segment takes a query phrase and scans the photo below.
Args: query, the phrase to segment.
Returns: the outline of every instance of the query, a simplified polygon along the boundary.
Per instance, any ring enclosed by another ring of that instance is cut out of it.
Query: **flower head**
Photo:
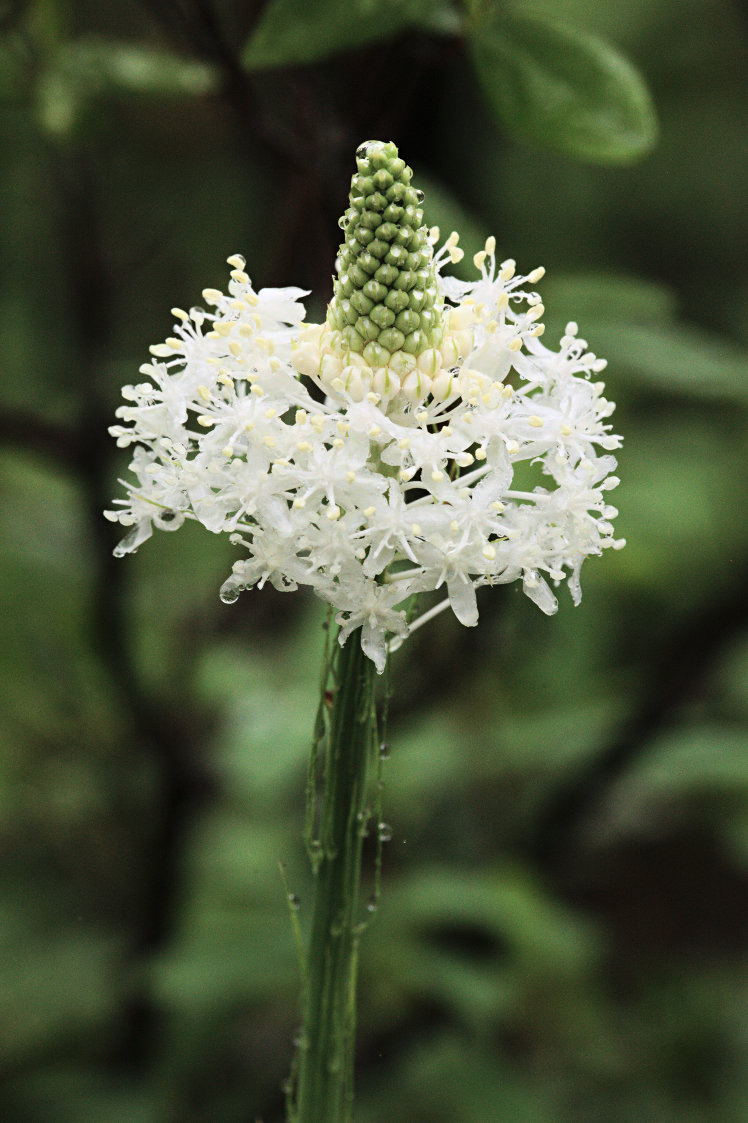
[[[442,274],[445,266],[463,256],[455,233],[434,253],[440,233],[422,226],[422,199],[394,145],[368,141],[358,149],[333,295],[324,324],[305,324],[300,288],[254,290],[240,256],[232,257],[227,293],[208,288],[202,296],[213,311],[174,309],[174,336],[151,348],[153,360],[140,368],[146,380],[125,389],[112,433],[121,447],[135,446],[126,497],[106,516],[129,528],[116,553],[133,552],[156,528],[174,530],[188,517],[216,532],[227,532],[242,554],[220,592],[225,602],[235,601],[242,590],[268,582],[281,591],[308,585],[337,611],[341,643],[360,626],[363,649],[382,671],[388,644],[400,642],[420,621],[408,622],[405,609],[417,593],[443,589],[446,597],[420,620],[449,605],[463,625],[477,624],[476,588],[521,579],[525,593],[548,615],[558,608],[552,587],[567,577],[575,604],[580,598],[579,573],[584,557],[624,544],[614,538],[607,492],[617,484],[613,452],[621,443],[607,422],[614,408],[595,377],[604,367],[570,323],[556,352],[541,343],[543,306],[534,288],[544,270],[520,276],[513,261],[496,262],[494,238],[473,258],[477,277],[468,283]]]

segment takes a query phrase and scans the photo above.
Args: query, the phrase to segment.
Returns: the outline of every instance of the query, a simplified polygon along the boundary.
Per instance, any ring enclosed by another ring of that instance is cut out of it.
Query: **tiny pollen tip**
[[[486,239],[485,246],[485,250],[486,254],[490,256],[494,254],[496,249],[496,241],[495,236],[491,235]]]
[[[473,258],[473,262],[476,268],[482,269],[487,253],[485,249],[476,253]]]
[[[528,275],[527,280],[531,283],[535,283],[540,280],[544,277],[546,272],[545,267],[540,266],[535,269]]]
[[[171,309],[171,314],[176,318],[184,322],[188,320],[189,316],[187,312],[180,308],[175,307]]]
[[[450,259],[452,264],[456,264],[463,259],[464,255],[464,251],[458,247],[452,247],[450,250]]]
[[[450,249],[457,246],[459,241],[459,233],[455,231],[452,231],[447,239],[445,244],[445,248]]]
[[[230,256],[226,259],[228,264],[237,269],[243,269],[246,264],[246,259],[240,254],[235,254]]]
[[[517,336],[510,341],[508,345],[508,349],[513,352],[519,352],[522,348],[523,342],[521,337]]]

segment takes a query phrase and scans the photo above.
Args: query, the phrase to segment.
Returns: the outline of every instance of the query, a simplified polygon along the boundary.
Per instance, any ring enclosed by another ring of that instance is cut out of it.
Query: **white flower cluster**
[[[567,576],[574,603],[580,601],[579,570],[585,557],[624,542],[614,540],[606,492],[617,485],[611,451],[621,444],[606,422],[615,406],[604,397],[604,383],[592,379],[606,364],[588,352],[571,323],[555,352],[540,343],[542,304],[532,287],[543,270],[518,277],[513,260],[497,264],[493,238],[474,259],[478,276],[471,284],[441,275],[444,264],[461,256],[453,234],[433,261],[444,308],[444,332],[438,349],[430,348],[396,368],[370,368],[359,354],[341,355],[333,328],[303,324],[302,289],[253,289],[241,257],[232,257],[228,294],[206,289],[202,297],[214,311],[174,309],[174,337],[152,348],[153,361],[140,368],[147,380],[125,389],[112,433],[121,447],[134,446],[128,495],[107,517],[130,528],[116,553],[131,553],[157,529],[174,530],[188,517],[216,533],[225,531],[245,553],[220,591],[225,602],[235,601],[241,590],[270,582],[279,591],[308,585],[337,611],[341,643],[360,626],[362,647],[381,672],[388,648],[447,605],[465,626],[477,623],[476,587],[522,579],[525,593],[550,615],[558,606],[551,588]],[[408,618],[413,595],[441,588],[446,596],[415,621]]]

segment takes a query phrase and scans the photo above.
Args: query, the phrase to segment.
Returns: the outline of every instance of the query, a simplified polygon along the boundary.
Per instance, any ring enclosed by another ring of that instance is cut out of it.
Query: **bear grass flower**
[[[439,231],[423,226],[423,200],[394,144],[371,141],[359,147],[332,296],[324,324],[307,324],[300,288],[254,290],[241,256],[233,256],[227,290],[204,289],[205,308],[174,309],[174,334],[151,348],[152,360],[140,368],[145,381],[126,387],[112,432],[120,446],[134,448],[126,494],[106,516],[128,528],[116,554],[132,553],[157,529],[175,530],[188,518],[229,537],[240,553],[220,591],[226,603],[267,582],[282,592],[308,586],[335,610],[339,644],[327,658],[307,785],[306,841],[316,885],[307,950],[302,952],[302,1029],[287,1094],[290,1123],[351,1123],[356,975],[360,934],[365,926],[358,907],[364,839],[371,816],[381,817],[381,766],[374,683],[391,649],[446,607],[467,627],[478,623],[477,589],[521,579],[525,593],[548,615],[558,609],[554,588],[566,579],[575,603],[581,598],[579,574],[584,558],[616,546],[607,492],[618,484],[612,452],[621,444],[608,422],[614,408],[597,376],[604,368],[570,322],[557,351],[541,343],[543,306],[535,287],[544,270],[518,275],[514,260],[497,261],[494,237],[473,257],[474,279],[460,281],[445,271],[463,257],[455,232],[439,247]],[[374,903],[378,900],[382,845],[392,831],[378,821]],[[433,595],[418,617],[412,614],[420,593]]]
[[[466,627],[478,623],[477,587],[521,579],[525,593],[548,615],[558,608],[553,588],[567,577],[574,603],[580,600],[579,572],[584,558],[623,543],[614,539],[607,491],[617,484],[613,451],[621,444],[607,422],[614,408],[596,377],[604,368],[570,322],[556,352],[541,343],[543,306],[535,287],[544,270],[518,275],[514,260],[497,261],[493,237],[474,258],[475,280],[461,281],[443,272],[463,256],[454,232],[436,252],[440,231],[423,227],[422,193],[411,186],[412,174],[392,143],[369,142],[359,147],[331,304],[323,324],[306,324],[300,288],[254,290],[240,255],[231,257],[227,292],[205,289],[205,309],[174,310],[173,336],[151,348],[152,361],[139,368],[146,380],[125,389],[112,433],[121,447],[135,446],[126,498],[106,516],[130,528],[116,553],[133,552],[154,529],[175,530],[188,517],[216,533],[227,532],[243,553],[220,591],[223,601],[233,602],[242,590],[269,583],[281,591],[308,585],[337,611],[341,643],[360,625],[363,649],[382,672],[388,647],[399,642],[420,623],[409,619],[411,597],[441,589],[445,597],[428,615],[448,606]]]

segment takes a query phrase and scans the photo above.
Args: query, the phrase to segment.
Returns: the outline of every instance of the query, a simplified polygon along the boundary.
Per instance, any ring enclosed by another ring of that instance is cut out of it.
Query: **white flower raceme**
[[[232,257],[228,291],[204,290],[203,298],[213,311],[174,309],[175,335],[151,349],[153,360],[140,369],[147,380],[125,389],[112,433],[121,447],[135,446],[127,494],[107,516],[130,529],[116,553],[132,552],[157,528],[173,531],[188,517],[217,533],[226,531],[243,554],[220,591],[225,602],[235,601],[242,590],[268,582],[281,591],[308,585],[337,611],[341,643],[360,626],[363,649],[382,671],[388,644],[397,644],[417,625],[448,605],[468,627],[477,623],[476,588],[522,578],[524,591],[548,615],[558,608],[552,586],[567,577],[575,604],[580,600],[579,571],[585,557],[617,546],[606,492],[616,486],[614,450],[621,444],[607,422],[614,408],[595,377],[604,367],[569,323],[557,352],[541,344],[543,306],[533,288],[543,270],[519,276],[512,261],[496,262],[493,238],[475,258],[477,278],[469,283],[441,275],[444,265],[461,257],[454,234],[434,257],[437,232],[386,220],[404,207],[418,220],[420,200],[410,205],[409,172],[392,146],[372,142],[359,150],[359,165],[390,168],[400,192],[380,176],[372,210],[370,179],[356,197],[355,176],[335,295],[325,325],[305,325],[300,288],[254,290],[240,256]],[[391,226],[363,258],[355,236],[366,213]],[[414,594],[443,589],[445,598],[413,622],[406,616]],[[393,287],[389,256],[399,265]],[[410,261],[393,252],[401,244]]]

